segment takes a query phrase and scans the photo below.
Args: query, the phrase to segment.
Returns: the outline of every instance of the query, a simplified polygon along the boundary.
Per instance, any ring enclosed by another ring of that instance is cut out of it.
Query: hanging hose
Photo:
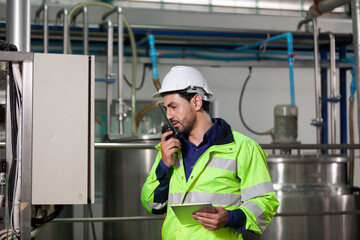
[[[271,131],[262,132],[258,132],[253,130],[245,123],[242,113],[242,100],[244,93],[246,85],[248,82],[251,76],[252,71],[252,67],[249,67],[249,73],[243,85],[240,96],[239,103],[239,113],[241,121],[247,130],[254,134],[259,135],[266,135],[271,134]]]
[[[143,64],[143,66],[142,79],[139,87],[136,87],[136,91],[141,90],[144,84],[146,73],[146,66],[147,68],[146,64]],[[132,85],[124,74],[124,76],[123,76],[126,83],[131,89],[132,87]]]

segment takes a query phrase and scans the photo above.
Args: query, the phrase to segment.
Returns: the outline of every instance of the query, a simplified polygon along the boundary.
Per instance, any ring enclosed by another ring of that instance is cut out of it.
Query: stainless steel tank
[[[158,151],[154,149],[122,149],[120,150],[107,150],[104,165],[104,217],[111,217],[152,216],[157,216],[147,212],[142,205],[140,197],[142,187],[153,164]],[[108,240],[117,239],[129,240],[138,239],[150,240],[155,239],[161,239],[161,234],[162,220],[153,220],[149,221],[134,221],[110,222],[104,223],[103,238]],[[126,142],[141,143],[151,143],[156,144],[160,141],[159,138],[145,140],[140,138],[127,140]]]
[[[360,233],[360,216],[352,214],[338,214],[342,212],[360,211],[360,197],[351,194],[347,182],[347,170],[348,160],[346,156],[313,155],[309,156],[293,156],[289,155],[279,156],[274,155],[267,158],[269,170],[280,204],[277,213],[284,215],[274,217],[264,234],[256,236],[250,233],[245,233],[245,239],[292,240],[346,240],[359,239]]]

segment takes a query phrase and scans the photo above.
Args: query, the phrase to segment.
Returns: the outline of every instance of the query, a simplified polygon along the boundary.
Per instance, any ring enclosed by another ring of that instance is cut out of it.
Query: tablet
[[[198,212],[203,212],[216,213],[216,211],[214,207],[213,207],[211,203],[203,203],[199,204],[193,204],[173,205],[171,207],[175,214],[182,225],[188,225],[201,224],[195,220],[192,216],[193,213]]]

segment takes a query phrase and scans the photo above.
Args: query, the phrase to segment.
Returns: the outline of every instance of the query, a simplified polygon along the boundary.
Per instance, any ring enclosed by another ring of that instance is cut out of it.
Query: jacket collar
[[[215,145],[219,145],[228,144],[234,142],[234,138],[232,132],[231,126],[224,120],[225,119],[220,118],[215,119],[218,121],[220,127],[218,131],[218,134],[213,144]]]

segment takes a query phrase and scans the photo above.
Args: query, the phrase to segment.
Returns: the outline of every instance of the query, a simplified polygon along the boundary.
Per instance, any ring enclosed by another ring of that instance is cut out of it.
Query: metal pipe
[[[360,148],[360,144],[258,144],[264,149],[299,149],[297,150],[304,149],[317,149],[321,150],[328,149],[358,149]]]
[[[315,101],[316,119],[312,121],[315,123],[316,129],[316,135],[317,141],[316,139],[317,144],[321,144],[321,126],[322,122],[321,105],[321,86],[320,69],[318,39],[318,34],[317,21],[314,17],[312,20],[313,24],[314,45],[314,53],[315,81]]]
[[[322,129],[321,134],[322,144],[328,144],[329,142],[328,138],[329,140],[328,134],[329,136],[328,129],[328,125],[329,127],[328,120],[329,122],[328,115],[328,81],[327,83],[328,75],[328,68],[324,67],[321,67],[321,81],[322,97],[323,95],[322,102],[322,106],[321,110],[322,116]],[[321,47],[323,48],[320,48],[320,61],[328,61],[328,51],[325,47]],[[324,150],[323,149],[322,154],[328,154],[328,150]],[[330,63],[329,66],[330,68]]]
[[[354,120],[354,97],[350,97],[349,100],[349,138],[350,144],[354,144]],[[349,186],[351,191],[353,190],[354,186],[354,166],[355,154],[355,150],[353,149],[352,148],[349,152]]]
[[[345,4],[349,2],[349,0],[325,0],[321,1],[317,4],[313,5],[311,8],[313,7],[314,9],[315,10],[320,14],[332,11],[332,10]]]
[[[106,78],[109,79],[113,77],[113,26],[111,20],[107,19],[100,24],[101,28],[106,27],[107,27],[107,59],[106,74]],[[110,135],[111,131],[111,114],[112,94],[112,83],[108,82],[106,83],[107,89],[106,101],[107,103],[106,107],[107,111],[106,113],[107,119],[107,134]]]
[[[352,12],[353,32],[353,43],[354,51],[355,71],[355,79],[357,79],[357,86],[356,90],[357,96],[358,119],[358,128],[359,138],[360,136],[360,86],[360,52],[360,34],[359,36],[360,28],[359,22],[360,18],[360,5],[359,0],[352,0]]]
[[[258,144],[264,149],[356,149],[360,149],[360,144]],[[95,143],[94,145],[95,149],[113,150],[120,149],[154,149],[156,145],[157,144],[149,143]],[[5,148],[5,144],[4,142],[0,142],[0,149]]]
[[[120,7],[114,7],[113,9],[103,14],[102,18],[103,20],[115,13],[117,14],[118,34],[118,69],[118,73],[117,77],[118,81],[118,111],[119,129],[119,133],[121,136],[124,132],[124,100],[123,96],[124,94],[123,67],[123,23],[122,8]],[[132,91],[132,96],[136,94],[133,92],[133,88],[137,87],[135,85],[133,82]]]
[[[334,100],[335,100],[336,96],[336,76],[335,57],[336,59],[335,52],[336,52],[335,45],[335,38],[333,34],[329,32],[330,44],[330,100],[331,98],[330,105],[330,124],[331,140],[331,144],[335,144],[336,142],[336,108]],[[334,148],[331,152],[333,155],[335,152]]]
[[[317,17],[324,13],[329,12],[330,12],[334,9],[343,5],[349,2],[349,0],[321,0],[319,1],[315,1],[318,3],[316,3],[310,7],[308,11],[306,12],[306,16],[304,20],[300,21],[297,27],[298,32],[299,31],[302,25],[311,21],[312,21],[312,19]]]
[[[18,47],[18,51],[30,52],[30,37],[31,33],[30,28],[31,21],[30,10],[30,0],[7,0],[7,4],[6,36],[6,40],[11,43]]]
[[[23,111],[21,131],[22,131],[22,137],[21,141],[23,150],[21,156],[21,200],[20,205],[22,206],[20,212],[20,217],[21,239],[30,239],[31,235],[31,214],[32,192],[32,176],[31,172],[33,160],[32,155],[33,144],[31,139],[33,139],[33,133],[32,129],[33,123],[33,101],[32,103],[33,95],[33,61],[25,61],[22,63],[23,75],[22,73],[23,83],[23,103],[22,107]]]
[[[292,212],[276,213],[275,216],[280,217],[287,217],[306,216],[320,216],[339,215],[360,215],[360,211],[358,210],[354,210],[356,211],[339,211],[321,212],[302,212],[304,213],[298,212]]]
[[[340,120],[340,143],[343,144],[347,144],[348,142],[348,129],[347,98],[347,76],[346,78],[347,73],[347,69],[343,68],[339,68],[339,90],[340,110],[340,115],[339,113]],[[339,61],[343,61],[343,59],[346,59],[346,44],[340,44],[339,49]],[[342,149],[341,154],[347,155],[347,151]]]
[[[158,217],[138,216],[134,216],[136,217],[111,217],[89,218],[57,218],[51,221],[51,223],[63,223],[86,222],[110,222],[131,221],[147,221],[160,220],[164,220],[165,218],[164,216]],[[360,211],[356,210],[358,211],[341,211],[319,212],[296,212],[276,213],[275,216],[278,217],[285,217],[308,216],[317,216],[340,215],[360,215]]]
[[[63,9],[57,12],[56,19],[56,24],[59,25],[60,25],[61,20],[61,16],[63,16],[63,53],[65,54],[67,53],[68,43],[68,23],[68,10],[65,8],[63,8]]]
[[[84,55],[88,55],[88,31],[89,33],[88,26],[88,10],[86,5],[85,5],[80,9],[74,13],[70,20],[70,22],[73,26],[75,24],[76,18],[80,13],[83,13],[83,53]]]
[[[43,12],[43,47],[44,53],[48,53],[48,40],[49,36],[48,29],[48,6],[46,2],[45,2],[36,10],[35,15],[35,23],[39,23],[40,21],[40,13]]]

